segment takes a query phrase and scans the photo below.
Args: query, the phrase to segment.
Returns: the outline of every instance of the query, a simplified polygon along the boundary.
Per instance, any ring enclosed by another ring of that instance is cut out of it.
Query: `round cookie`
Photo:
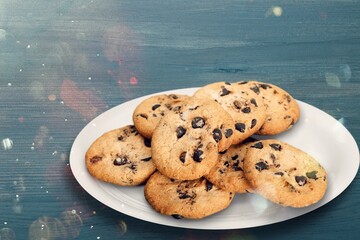
[[[251,186],[248,182],[244,175],[243,166],[243,162],[248,148],[251,142],[243,143],[238,144],[230,146],[225,152],[219,154],[219,160],[209,173],[204,176],[205,178],[216,186],[220,188],[228,191],[240,193],[251,192]]]
[[[266,107],[263,102],[263,99],[251,90],[236,83],[222,82],[216,82],[202,87],[195,92],[194,96],[201,98],[208,98],[216,101],[231,115],[234,120],[235,124],[234,140],[233,144],[240,143],[257,132],[266,120]]]
[[[327,187],[327,175],[325,170],[313,157],[299,149],[286,143],[272,139],[256,141],[250,145],[244,160],[244,172],[247,179],[253,187],[254,191],[271,201],[286,206],[297,207],[306,207],[319,201],[325,194]]]
[[[163,174],[168,177],[180,180],[191,180],[199,178],[208,173],[212,167],[216,164],[218,153],[227,149],[231,144],[233,140],[234,124],[231,117],[219,104],[214,101],[206,99],[200,99],[192,97],[184,101],[177,111],[170,111],[163,117],[153,133],[152,140],[152,153],[153,161],[157,169]]]
[[[140,135],[134,126],[129,125],[121,128],[112,130],[105,133],[93,142],[87,151],[85,156],[86,162],[86,166],[90,174],[99,180],[123,186],[130,186],[143,184],[156,169],[151,159],[151,142]]]
[[[283,89],[277,86],[272,84],[255,81],[250,81],[248,82],[239,82],[238,84],[245,88],[252,90],[253,92],[262,97],[267,108],[266,112],[267,116],[266,120],[257,133],[263,135],[274,135],[285,131],[291,128],[298,120],[300,116],[300,109],[295,99],[287,92]]]
[[[204,178],[194,180],[182,181],[174,180],[167,177],[156,171],[149,179],[145,185],[144,192],[145,197],[149,204],[159,213],[172,216],[177,219],[184,218],[198,219],[203,218],[218,212],[228,207],[233,200],[234,194],[231,192],[219,189]]]
[[[182,102],[182,100],[186,99],[190,96],[185,95],[175,94],[158,94],[160,95],[155,95],[144,100],[136,107],[133,113],[133,121],[135,126],[141,135],[147,138],[151,138],[154,130],[157,125],[162,117],[167,112],[172,110]]]

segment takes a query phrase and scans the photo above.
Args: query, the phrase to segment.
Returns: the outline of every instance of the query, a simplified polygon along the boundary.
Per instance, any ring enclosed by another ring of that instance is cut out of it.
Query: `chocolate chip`
[[[102,160],[102,157],[98,156],[95,156],[91,158],[90,161],[93,165],[94,164]]]
[[[288,95],[286,95],[287,102],[290,103],[291,101],[291,97]]]
[[[129,161],[127,157],[128,156],[118,156],[116,157],[118,158],[114,159],[113,164],[117,166],[121,166],[129,163]]]
[[[177,127],[176,131],[177,137],[178,139],[182,137],[186,132],[186,129],[181,126],[180,126],[178,127]]]
[[[199,108],[201,106],[196,106],[192,108],[189,108],[190,111],[193,111]]]
[[[138,116],[142,117],[143,118],[148,119],[148,115],[146,114],[139,114]]]
[[[235,129],[243,133],[245,132],[245,129],[246,127],[244,123],[236,123],[235,125]]]
[[[260,171],[268,169],[268,165],[264,162],[259,162],[255,164],[255,168],[260,172]]]
[[[260,90],[256,84],[254,87],[251,87],[249,88],[257,94],[260,94]]]
[[[207,180],[206,181],[206,191],[208,192],[213,188],[213,184]]]
[[[147,162],[151,160],[152,157],[149,157],[141,159],[141,161]]]
[[[252,119],[250,129],[251,127],[251,129],[255,127],[257,123],[257,120],[256,119]]]
[[[306,177],[307,177],[311,179],[317,180],[319,178],[315,175],[319,172],[317,171],[311,171],[313,172],[308,172],[306,173]]]
[[[154,111],[155,110],[161,106],[160,104],[156,104],[152,106],[152,110]]]
[[[179,158],[182,163],[185,163],[186,157],[186,153],[188,152],[183,152],[181,153]]]
[[[277,151],[281,151],[282,150],[282,146],[279,144],[273,143],[275,144],[269,144],[271,148]]]
[[[228,151],[226,150],[223,151],[218,153],[222,155],[226,153]]]
[[[236,99],[233,103],[236,109],[241,109],[242,104],[241,103],[241,102],[237,100]]]
[[[266,84],[260,84],[260,87],[266,90],[268,88],[272,88],[270,85]]]
[[[251,108],[250,107],[246,107],[241,110],[243,113],[250,113],[251,112]]]
[[[262,142],[257,142],[250,147],[254,148],[261,149],[263,148],[263,146]]]
[[[238,159],[236,162],[232,167],[234,171],[243,171],[243,170],[239,165],[239,164],[240,163]]]
[[[135,163],[131,163],[128,167],[130,169],[134,172],[136,172],[137,168],[136,169],[137,165]]]
[[[217,128],[213,130],[212,134],[215,141],[218,142],[222,139],[222,133],[220,129]]]
[[[258,107],[256,100],[253,98],[249,101],[256,107]]]
[[[282,172],[277,172],[273,174],[276,175],[283,176],[285,174]]]
[[[225,133],[225,137],[228,138],[231,136],[232,136],[233,132],[233,130],[231,129],[226,129],[224,133]]]
[[[147,147],[151,147],[151,139],[145,138],[144,139],[144,145]]]
[[[237,83],[239,84],[237,85],[241,85],[246,84],[249,82],[247,81],[242,81]]]
[[[171,216],[176,219],[180,219],[185,218],[181,215],[177,214],[172,214]]]
[[[196,149],[194,152],[193,157],[192,157],[194,161],[199,162],[200,162],[204,159],[202,157],[203,151],[199,149]]]
[[[183,192],[179,192],[179,199],[183,199],[192,198],[192,195],[189,195],[187,191]]]
[[[304,176],[295,176],[295,180],[298,184],[300,186],[304,186],[307,182],[307,178]]]
[[[236,155],[232,156],[231,158],[232,160],[236,160],[238,157],[237,153]]]
[[[170,94],[169,97],[173,99],[178,99],[178,96],[174,94]]]
[[[120,135],[118,138],[119,142],[120,141],[124,140],[124,136]]]
[[[223,86],[222,85],[221,90],[220,96],[225,96],[229,94],[231,92]]]
[[[205,120],[201,117],[195,117],[192,121],[192,126],[194,129],[197,128],[202,128],[205,124]]]

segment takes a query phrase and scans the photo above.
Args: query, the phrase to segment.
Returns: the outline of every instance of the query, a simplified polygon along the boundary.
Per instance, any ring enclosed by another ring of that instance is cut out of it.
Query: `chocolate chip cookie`
[[[274,135],[285,131],[291,128],[298,120],[300,116],[300,109],[295,99],[287,92],[283,89],[273,84],[266,83],[255,81],[245,81],[241,82],[238,82],[238,85],[245,89],[249,89],[259,96],[263,98],[265,105],[267,106],[266,111],[267,116],[265,121],[257,133],[263,135]]]
[[[163,117],[155,129],[152,138],[152,153],[153,161],[157,169],[163,174],[168,177],[180,180],[191,180],[199,178],[208,173],[218,160],[218,153],[227,149],[233,143],[234,123],[231,117],[219,104],[212,100],[192,97],[182,103],[176,111],[170,111]]]
[[[306,207],[319,201],[325,194],[327,187],[327,174],[323,167],[313,157],[299,149],[289,144],[273,139],[255,141],[251,144],[244,159],[244,170],[245,176],[253,188],[255,192],[274,202],[286,206],[297,207]]]
[[[266,120],[266,107],[261,97],[250,89],[245,87],[240,84],[227,82],[216,82],[202,87],[195,92],[194,96],[201,98],[206,98],[215,100],[231,115],[235,123],[234,128],[235,128],[234,137],[234,144],[240,143],[257,132]]]
[[[205,178],[218,187],[225,190],[239,193],[243,193],[251,191],[251,186],[248,182],[244,175],[243,164],[244,158],[247,152],[250,142],[245,143],[236,144],[231,146],[225,151],[219,154],[219,160],[209,173],[205,175]]]
[[[91,175],[100,180],[111,183],[124,186],[137,185],[144,183],[156,169],[152,161],[151,152],[151,141],[140,135],[135,127],[130,125],[117,129],[115,129],[105,133],[93,142],[87,151],[85,156],[87,169]]]
[[[146,183],[144,191],[145,198],[154,209],[161,214],[170,215],[177,219],[183,218],[200,219],[209,216],[222,210],[228,207],[233,200],[234,194],[231,192],[219,189],[204,178],[196,179],[197,180],[181,181],[171,179],[158,172],[155,172]]]
[[[133,121],[135,126],[140,133],[142,135],[147,138],[151,138],[154,130],[161,118],[163,116],[169,111],[176,110],[177,106],[181,103],[181,101],[188,98],[190,96],[178,94],[158,94],[160,95],[155,95],[144,100],[136,107],[133,113]]]

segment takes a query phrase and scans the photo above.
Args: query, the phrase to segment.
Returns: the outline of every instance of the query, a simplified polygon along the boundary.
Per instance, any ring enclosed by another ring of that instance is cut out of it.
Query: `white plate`
[[[198,229],[237,229],[265,225],[290,219],[304,214],[316,209],[332,200],[347,188],[354,178],[359,168],[359,152],[358,147],[354,139],[344,126],[334,118],[322,111],[304,102],[298,101],[302,114],[297,124],[289,131],[279,135],[274,138],[287,142],[307,152],[317,159],[328,172],[328,189],[323,199],[316,204],[303,208],[298,209],[276,205],[258,196],[251,194],[237,194],[229,208],[212,216],[199,220],[177,219],[159,214],[150,207],[143,195],[143,186],[131,187],[122,187],[101,182],[90,176],[86,169],[84,157],[85,153],[92,142],[105,132],[132,123],[132,115],[134,108],[142,101],[150,95],[132,100],[117,106],[101,114],[84,127],[75,140],[70,153],[70,163],[73,174],[82,187],[95,198],[106,205],[120,212],[139,219],[159,224],[178,227]],[[193,95],[196,88],[190,88],[161,92]]]

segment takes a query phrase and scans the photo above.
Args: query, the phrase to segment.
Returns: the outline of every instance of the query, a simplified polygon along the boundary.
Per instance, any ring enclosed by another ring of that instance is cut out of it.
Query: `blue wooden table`
[[[179,88],[196,87],[218,81],[234,81],[254,79],[275,84],[289,91],[296,98],[319,108],[341,122],[360,144],[360,1],[271,1],[187,1],[63,0],[52,1],[44,0],[2,0],[0,5],[0,239],[72,239],[281,239],[353,239],[360,234],[360,180],[358,174],[348,188],[330,203],[305,215],[279,223],[252,228],[225,230],[200,230],[169,227],[143,221],[113,210],[90,196],[76,181],[70,169],[69,156],[72,143],[83,127],[102,112],[127,101],[148,94]]]

